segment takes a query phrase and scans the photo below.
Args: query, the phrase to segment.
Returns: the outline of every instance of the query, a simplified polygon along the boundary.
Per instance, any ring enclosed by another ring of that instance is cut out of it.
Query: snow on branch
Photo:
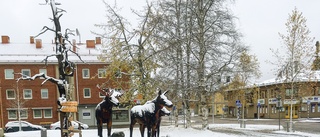
[[[14,73],[19,75],[23,76],[19,78],[17,80],[18,83],[20,80],[34,80],[38,78],[42,78],[41,77],[45,79],[41,84],[42,86],[46,81],[50,81],[51,82],[60,85],[58,84],[62,84],[64,83],[63,80],[54,78],[46,75],[47,74],[41,73],[37,74],[31,77],[23,74],[21,73]]]

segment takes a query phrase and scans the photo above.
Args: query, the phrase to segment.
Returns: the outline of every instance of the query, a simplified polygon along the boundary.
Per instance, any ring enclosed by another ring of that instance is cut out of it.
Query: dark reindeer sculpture
[[[105,94],[104,100],[100,102],[97,106],[95,111],[96,121],[97,121],[98,135],[99,137],[103,137],[102,132],[103,123],[107,123],[107,127],[108,135],[109,137],[111,135],[112,119],[112,107],[114,106],[118,106],[119,104],[118,98],[123,94],[113,90],[110,91],[109,89],[102,89],[97,85],[98,90],[99,88],[100,93]]]
[[[139,105],[135,106],[131,109],[131,113],[130,132],[130,137],[132,137],[133,128],[136,123],[138,122],[140,126],[140,129],[141,137],[144,137],[144,130],[146,126],[147,128],[147,136],[150,137],[154,137],[157,129],[157,124],[160,118],[160,113],[161,109],[165,106],[170,107],[174,106],[170,100],[169,101],[165,95],[167,92],[167,91],[162,94],[160,89],[160,91],[158,92],[158,96],[154,99],[150,101],[149,101],[143,105]]]
[[[170,111],[168,110],[164,107],[160,110],[160,116],[157,122],[156,131],[156,133],[154,137],[161,137],[159,136],[160,132],[160,127],[161,121],[161,117],[166,115],[169,116],[170,115]]]

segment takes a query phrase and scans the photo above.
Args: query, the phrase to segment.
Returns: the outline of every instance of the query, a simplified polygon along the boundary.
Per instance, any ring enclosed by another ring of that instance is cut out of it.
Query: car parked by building
[[[39,125],[37,125],[30,123],[26,121],[20,121],[21,123],[21,130],[24,131],[31,131],[40,130],[44,130],[45,128]],[[6,133],[11,132],[15,132],[19,131],[19,127],[20,125],[19,121],[9,121],[5,126],[5,131]]]
[[[90,127],[86,124],[78,121],[71,121],[71,123],[74,128],[75,129],[79,129],[79,125],[80,123],[81,129],[87,129]],[[56,130],[60,129],[60,121],[53,123],[50,125],[50,129],[52,130]]]

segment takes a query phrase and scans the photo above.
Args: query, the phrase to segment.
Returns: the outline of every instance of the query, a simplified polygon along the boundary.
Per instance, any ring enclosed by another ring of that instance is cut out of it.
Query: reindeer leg
[[[151,125],[147,125],[147,129],[148,133],[147,131],[147,137],[152,137],[150,136],[151,134]]]
[[[103,125],[101,120],[99,120],[97,121],[98,135],[99,137],[103,137],[102,134],[102,125]]]
[[[130,129],[129,127],[130,131],[130,137],[132,137],[133,128],[136,122],[134,118],[134,117],[131,116]]]
[[[110,120],[109,119],[107,123],[108,137],[111,136],[111,131],[112,121]]]
[[[138,129],[140,129],[141,137],[144,137],[144,133],[145,127],[143,124],[140,124],[140,128]]]

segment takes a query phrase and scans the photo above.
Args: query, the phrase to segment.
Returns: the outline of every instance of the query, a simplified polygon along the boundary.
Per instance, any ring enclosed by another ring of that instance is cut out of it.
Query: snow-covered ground
[[[202,130],[199,129],[200,125],[198,126],[194,126],[194,128],[190,128],[186,129],[181,126],[177,127],[171,126],[161,126],[160,136],[163,137],[211,137],[215,136],[222,137],[245,137],[250,136],[254,137],[258,136],[263,137],[278,137],[280,136],[285,137],[292,136],[315,137],[319,137],[319,134],[313,134],[301,132],[287,132],[281,127],[280,132],[278,125],[246,125],[246,128],[240,128],[239,124],[210,124],[208,129]],[[41,137],[41,131],[29,131],[26,132],[5,133],[5,137]],[[97,137],[97,129],[91,129],[87,130],[83,130],[82,135],[84,137]],[[60,130],[47,130],[47,137],[60,137]],[[111,132],[122,131],[125,133],[125,137],[129,137],[129,128],[114,128]],[[140,134],[138,128],[134,128],[133,137],[140,137]],[[103,135],[106,137],[107,131],[105,128],[103,131]],[[76,134],[72,137],[79,137],[79,134]]]

